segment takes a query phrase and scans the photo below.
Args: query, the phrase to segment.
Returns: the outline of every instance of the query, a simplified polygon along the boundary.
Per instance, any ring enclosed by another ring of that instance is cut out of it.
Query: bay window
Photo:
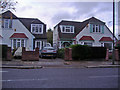
[[[12,48],[15,48],[13,49],[20,47],[25,47],[25,39],[12,39]]]

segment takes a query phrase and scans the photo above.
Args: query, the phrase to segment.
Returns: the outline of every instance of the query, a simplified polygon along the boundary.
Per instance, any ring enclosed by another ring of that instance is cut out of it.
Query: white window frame
[[[10,27],[10,21],[12,25],[12,22],[11,19],[4,19],[4,28],[8,29],[8,28],[12,28],[12,26]],[[7,26],[6,24],[7,22]],[[7,21],[6,22],[6,20],[7,20]]]
[[[43,34],[43,24],[31,24],[31,32],[35,34]],[[38,32],[36,32],[36,28],[35,31],[33,31],[33,26],[35,28],[37,27],[38,28]],[[40,33],[40,29],[41,27],[41,31]]]
[[[83,42],[84,44],[82,45],[85,45],[85,43],[91,43],[92,45],[91,46],[93,46],[93,42]],[[91,45],[87,45],[89,46]]]
[[[94,24],[93,23],[92,31],[93,33],[98,33],[102,33],[102,25]],[[94,32],[93,31],[93,27],[94,28]],[[98,28],[98,32],[97,30]],[[100,30],[100,31],[99,32],[99,30]]]
[[[12,39],[12,47],[14,50],[14,40],[16,40],[16,44],[15,48],[19,48],[18,47],[17,43],[19,42],[20,43],[20,47],[22,47],[21,43],[22,45],[22,40],[24,40],[24,48],[26,45],[26,40],[23,38],[16,38]],[[20,41],[17,40],[20,39]]]
[[[61,32],[64,33],[74,33],[74,26],[66,25],[60,25]],[[67,32],[67,29],[71,30],[69,31],[71,32]],[[64,32],[63,30],[64,27]],[[72,30],[73,30],[73,31],[72,32]]]

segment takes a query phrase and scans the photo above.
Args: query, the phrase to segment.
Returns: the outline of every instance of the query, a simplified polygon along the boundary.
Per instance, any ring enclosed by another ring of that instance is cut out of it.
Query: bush
[[[64,49],[58,49],[57,54],[58,59],[59,58],[63,58],[64,60]]]
[[[91,49],[91,59],[95,59],[104,58],[106,57],[106,48],[104,47],[90,47]]]
[[[91,50],[89,46],[84,45],[80,45],[76,44],[78,45],[71,45],[70,48],[72,48],[72,58],[76,60],[81,60],[79,59],[83,60],[84,59],[88,59],[91,55]]]
[[[2,55],[2,58],[3,60],[7,58],[7,45],[0,45],[0,55]]]

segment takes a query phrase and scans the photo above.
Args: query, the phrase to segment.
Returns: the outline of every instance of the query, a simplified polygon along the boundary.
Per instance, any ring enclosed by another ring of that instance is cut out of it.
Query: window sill
[[[32,34],[44,34],[42,33],[33,33],[32,31]]]

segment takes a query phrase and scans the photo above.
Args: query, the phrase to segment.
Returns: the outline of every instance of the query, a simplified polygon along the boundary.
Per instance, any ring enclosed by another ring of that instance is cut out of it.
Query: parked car
[[[56,58],[57,54],[57,51],[52,47],[44,47],[40,52],[40,54],[41,58],[45,57],[49,57]]]

